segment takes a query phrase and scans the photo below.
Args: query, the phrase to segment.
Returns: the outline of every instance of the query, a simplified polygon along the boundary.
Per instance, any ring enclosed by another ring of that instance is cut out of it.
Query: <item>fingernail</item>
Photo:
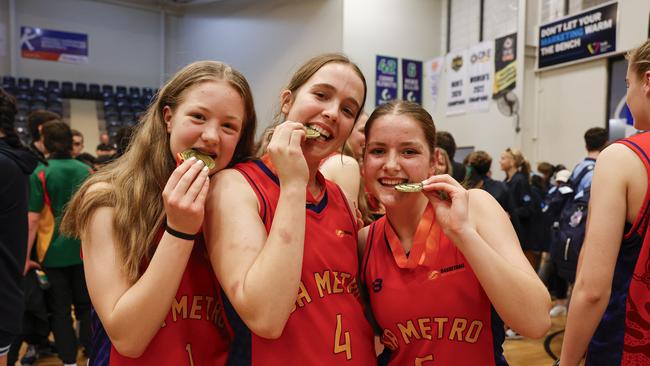
[[[195,163],[196,164],[203,165],[205,164],[202,160],[198,159]]]
[[[209,170],[207,166],[204,166],[202,169],[202,171],[207,172]]]
[[[189,161],[196,160],[196,157],[193,156],[188,159]]]

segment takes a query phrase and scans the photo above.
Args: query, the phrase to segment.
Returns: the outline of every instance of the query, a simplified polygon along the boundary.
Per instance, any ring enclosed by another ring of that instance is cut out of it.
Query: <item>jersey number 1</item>
[[[189,360],[189,364],[190,366],[194,366],[193,356],[192,355],[192,348],[190,343],[188,343],[185,349],[188,354]]]
[[[342,322],[342,315],[337,313],[336,320],[336,327],[334,343],[334,353],[336,354],[344,352],[346,353],[346,359],[350,360],[352,357],[350,337],[350,334],[347,330],[343,333],[345,341],[341,344]]]

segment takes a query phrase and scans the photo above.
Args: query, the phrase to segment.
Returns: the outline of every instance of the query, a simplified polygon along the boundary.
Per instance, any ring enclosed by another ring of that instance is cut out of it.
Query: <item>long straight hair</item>
[[[63,219],[61,229],[64,234],[84,239],[88,234],[88,227],[94,211],[101,207],[114,207],[113,226],[115,243],[123,271],[130,281],[134,282],[142,275],[143,267],[152,257],[156,247],[155,238],[165,219],[162,191],[176,165],[170,150],[169,136],[163,118],[163,107],[168,106],[174,111],[182,103],[188,89],[200,83],[212,81],[225,81],[239,93],[243,100],[245,115],[242,132],[229,167],[251,157],[256,123],[256,118],[251,90],[244,76],[224,63],[212,61],[200,61],[188,65],[175,74],[161,89],[142,118],[124,155],[92,176],[83,184],[70,202]]]

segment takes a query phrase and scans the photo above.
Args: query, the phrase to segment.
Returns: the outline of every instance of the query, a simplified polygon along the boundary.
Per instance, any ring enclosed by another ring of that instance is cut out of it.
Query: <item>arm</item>
[[[34,242],[36,238],[40,220],[40,213],[36,212],[28,212],[28,236],[26,256],[26,260],[23,275],[26,275],[30,269],[35,268],[40,268],[40,266],[35,262],[31,260],[31,254],[33,247]]]
[[[585,353],[588,345],[605,311],[610,297],[612,281],[626,219],[627,209],[626,198],[628,194],[628,182],[632,178],[630,172],[645,171],[643,165],[630,150],[620,144],[613,144],[600,154],[593,176],[585,241],[580,254],[576,282],[573,290],[562,349],[561,365],[578,365]]]
[[[141,355],[160,328],[171,307],[193,248],[193,241],[177,238],[165,232],[157,246],[153,257],[141,277],[134,283],[130,282],[122,269],[122,262],[116,246],[116,237],[113,226],[113,218],[116,213],[113,208],[101,207],[94,212],[88,227],[82,236],[83,262],[88,289],[92,302],[111,341],[118,352],[125,356],[135,358]],[[163,193],[169,226],[179,231],[189,233],[197,232],[203,219],[203,207],[208,188],[207,170],[201,170],[203,163],[191,164],[189,160],[181,165],[171,176]],[[88,190],[100,188],[99,184]]]
[[[354,158],[344,155],[336,155],[329,158],[321,165],[320,170],[324,177],[339,185],[346,195],[352,208],[358,207],[358,198],[361,178],[359,164]]]
[[[550,297],[545,287],[529,264],[520,248],[516,235],[507,215],[490,195],[482,190],[466,190],[448,175],[432,176],[425,181],[425,190],[436,211],[436,218],[444,231],[461,251],[468,261],[487,295],[496,310],[505,322],[518,332],[528,337],[539,338],[545,335],[551,325],[549,313],[550,305]],[[452,201],[439,199],[437,194],[430,193],[431,190],[446,191]]]
[[[269,235],[259,215],[257,199],[251,187],[238,171],[226,170],[219,173],[213,183],[206,209],[207,216],[205,226],[206,239],[211,262],[224,292],[241,318],[254,333],[265,338],[279,338],[294,307],[301,278],[305,231],[306,186],[309,174],[300,145],[305,133],[302,124],[286,122],[277,127],[267,150],[272,158],[280,180],[280,194]]]

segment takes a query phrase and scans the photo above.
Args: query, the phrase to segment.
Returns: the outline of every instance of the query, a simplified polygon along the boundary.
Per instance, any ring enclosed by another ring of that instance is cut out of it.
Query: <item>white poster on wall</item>
[[[444,65],[444,57],[443,56],[430,60],[426,61],[425,70],[429,83],[430,99],[432,103],[434,111],[438,97],[438,93],[440,76]]]
[[[7,52],[7,34],[6,25],[2,22],[0,22],[0,57],[2,57],[6,56]]]
[[[453,52],[446,55],[447,76],[448,84],[448,95],[446,115],[448,116],[460,114],[465,112],[467,107],[466,79],[467,73],[467,50],[463,50],[461,51]]]
[[[481,43],[469,49],[467,56],[468,62],[468,78],[467,95],[468,93],[467,105],[468,111],[485,112],[489,110],[489,102],[492,90],[491,89],[492,71],[494,48],[494,42],[489,41]]]

